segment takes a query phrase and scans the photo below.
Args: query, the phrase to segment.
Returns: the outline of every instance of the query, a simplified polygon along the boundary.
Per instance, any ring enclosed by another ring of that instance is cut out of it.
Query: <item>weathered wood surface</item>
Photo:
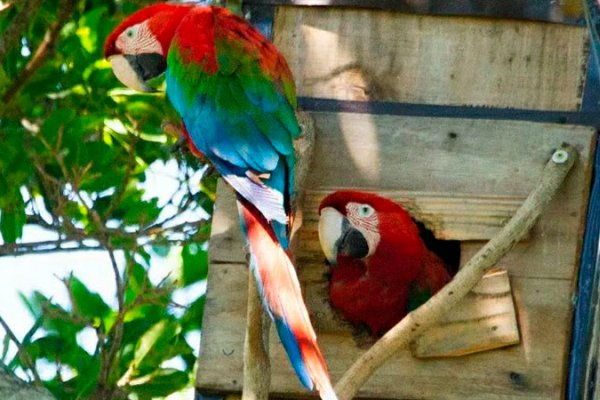
[[[513,197],[492,195],[477,197],[472,194],[411,192],[406,192],[395,190],[377,190],[377,194],[391,199],[403,205],[414,218],[425,224],[427,228],[431,230],[438,239],[447,240],[489,240],[511,217],[524,200],[523,196]],[[305,228],[302,232],[309,234],[300,238],[300,246],[307,246],[314,239],[319,240],[309,233],[316,232],[318,221],[318,214],[308,212],[304,219]],[[317,210],[321,201],[332,189],[327,190],[307,190],[303,205],[306,210]]]
[[[481,280],[461,302],[453,308],[453,312],[445,316],[440,323],[429,329],[412,343],[411,350],[413,355],[420,358],[458,356],[474,353],[507,346],[519,343],[520,338],[509,278],[506,270],[495,270],[488,273]]]
[[[421,194],[444,196],[453,192],[464,196],[517,199],[526,196],[535,183],[552,150],[565,141],[578,147],[580,158],[557,197],[534,229],[530,239],[519,244],[500,264],[509,271],[521,334],[521,344],[504,349],[450,359],[417,360],[408,350],[398,354],[370,379],[361,393],[360,397],[449,399],[502,398],[555,399],[562,397],[571,314],[571,299],[590,176],[590,155],[595,144],[593,128],[514,122],[314,113],[318,133],[313,166],[305,187],[316,194],[343,186],[399,193],[418,200]],[[220,185],[209,252],[211,261],[198,380],[199,388],[232,391],[241,390],[243,339],[247,286],[242,239],[230,190]],[[359,346],[351,328],[331,311],[327,297],[326,267],[318,249],[303,249],[299,244],[297,264],[306,300],[326,358],[335,381],[364,349]],[[272,392],[305,395],[290,367],[277,338],[271,337]],[[298,232],[301,239],[316,217],[314,203],[304,210],[306,225]],[[483,242],[463,242],[463,259]]]
[[[286,57],[295,76],[299,94],[303,96],[356,100],[381,100],[430,104],[473,105],[558,110],[577,110],[581,101],[587,54],[587,34],[585,28],[527,21],[515,21],[479,18],[459,18],[402,14],[384,11],[312,7],[277,7],[274,29],[274,42]]]
[[[444,359],[420,360],[413,357],[409,350],[400,352],[371,378],[361,393],[361,397],[384,398],[474,399],[496,399],[505,398],[542,399],[561,398],[564,357],[563,349],[569,337],[565,323],[570,311],[570,298],[571,283],[566,280],[516,278],[512,281],[522,338],[522,345],[463,357]],[[196,385],[204,390],[229,391],[242,391],[242,359],[244,335],[243,323],[246,311],[247,268],[242,264],[212,264],[210,276],[211,280],[203,325],[203,340]],[[335,382],[364,349],[357,347],[348,327],[344,332],[327,332],[321,326],[318,317],[314,321],[319,337],[319,341]],[[273,330],[271,338],[272,389],[274,393],[289,393],[307,396],[295,377],[276,334]]]

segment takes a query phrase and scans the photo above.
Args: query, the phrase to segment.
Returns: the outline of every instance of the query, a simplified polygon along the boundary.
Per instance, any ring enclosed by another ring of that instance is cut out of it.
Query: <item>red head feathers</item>
[[[329,291],[332,305],[353,323],[365,323],[374,334],[382,334],[400,320],[409,310],[409,306],[416,297],[431,296],[450,279],[442,260],[426,248],[419,234],[419,229],[408,213],[397,203],[371,193],[352,191],[338,191],[324,198],[320,206],[319,236],[324,253],[333,266]]]

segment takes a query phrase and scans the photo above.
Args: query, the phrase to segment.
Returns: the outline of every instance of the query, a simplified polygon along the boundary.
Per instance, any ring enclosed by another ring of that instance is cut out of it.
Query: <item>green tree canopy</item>
[[[117,285],[117,307],[111,307],[73,275],[63,278],[72,306],[61,307],[45,294],[36,292],[22,297],[37,322],[21,341],[19,354],[11,359],[7,354],[9,335],[5,339],[2,361],[5,366],[42,383],[59,399],[136,397],[142,399],[166,395],[190,384],[195,361],[192,349],[184,339],[186,333],[200,328],[204,297],[184,306],[173,304],[173,291],[206,279],[206,245],[210,229],[207,217],[212,211],[216,179],[187,152],[174,149],[176,138],[166,132],[177,131],[179,119],[162,94],[140,94],[123,88],[113,75],[109,64],[102,56],[103,41],[113,27],[127,15],[150,1],[90,0],[0,1],[0,140],[3,150],[0,159],[0,256],[94,249],[107,252]],[[163,201],[148,195],[146,181],[153,165],[161,165],[176,162],[178,188]],[[152,255],[175,254],[179,261],[179,272],[160,282],[151,282],[148,275]],[[34,366],[39,360],[71,369],[73,377],[63,378],[58,367],[54,376],[41,382]],[[91,327],[97,335],[98,344],[94,354],[89,354],[76,342],[76,334]],[[41,241],[23,236],[23,227],[28,224],[45,229],[54,239]],[[184,360],[185,370],[162,368],[163,362],[176,356]]]

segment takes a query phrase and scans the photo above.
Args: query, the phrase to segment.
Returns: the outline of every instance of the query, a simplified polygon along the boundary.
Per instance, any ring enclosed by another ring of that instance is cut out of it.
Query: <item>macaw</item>
[[[292,365],[300,380],[309,389],[316,388],[323,399],[335,399],[326,364],[317,343],[288,249],[294,194],[294,157],[293,140],[302,133],[295,115],[296,101],[293,78],[286,61],[276,48],[245,20],[220,7],[189,4],[159,3],[139,10],[124,20],[108,37],[104,49],[116,77],[130,88],[141,91],[152,91],[146,81],[165,72],[167,97],[182,118],[184,132],[194,153],[203,155],[236,191],[242,230],[245,234],[250,255],[250,268],[257,281],[264,305],[273,320]]]
[[[397,323],[410,311],[426,301],[451,279],[444,261],[426,247],[420,235],[419,228],[402,206],[390,200],[371,193],[346,190],[334,192],[320,202],[318,232],[322,250],[331,266],[329,293],[331,305],[354,325],[365,324],[373,335],[378,336],[384,334]]]

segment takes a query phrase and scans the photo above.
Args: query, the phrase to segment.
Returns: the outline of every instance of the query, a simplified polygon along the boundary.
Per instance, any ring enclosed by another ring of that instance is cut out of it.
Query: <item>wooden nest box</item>
[[[361,107],[363,101],[459,106],[467,105],[536,110],[575,111],[580,107],[587,55],[587,34],[584,28],[540,22],[459,17],[422,16],[383,11],[342,8],[276,7],[273,28],[275,43],[286,57],[294,74],[299,96],[307,98],[316,133],[313,162],[304,187],[303,225],[296,237],[295,257],[303,292],[334,383],[369,346],[355,337],[352,327],[331,312],[327,291],[327,268],[317,238],[318,204],[323,195],[341,188],[354,188],[376,192],[401,202],[440,239],[460,241],[462,265],[505,225],[537,183],[552,152],[566,142],[578,149],[579,158],[558,192],[529,235],[515,246],[496,266],[504,270],[487,276],[442,322],[393,357],[369,379],[358,394],[360,398],[425,399],[507,398],[530,399],[560,399],[564,395],[573,308],[572,303],[579,262],[595,147],[595,129],[586,127],[518,121],[395,115],[386,108]],[[200,391],[230,393],[241,392],[248,279],[244,246],[232,191],[220,182],[209,249],[210,265],[197,385]],[[270,339],[271,391],[274,395],[306,397],[273,330]],[[310,98],[338,99],[338,109],[318,110],[319,102]]]

